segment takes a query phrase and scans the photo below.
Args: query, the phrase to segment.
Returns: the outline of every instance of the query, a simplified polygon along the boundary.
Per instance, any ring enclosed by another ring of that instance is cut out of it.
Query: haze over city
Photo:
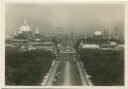
[[[6,3],[5,16],[6,14],[5,21],[6,34],[5,43],[5,59],[6,63],[5,64],[5,70],[5,85],[14,86],[124,86],[125,82],[124,69],[125,65],[124,58],[125,42],[123,33],[124,31],[124,5],[122,4],[61,4],[45,4],[15,3]]]
[[[32,31],[35,31],[35,28],[38,27],[41,34],[53,32],[55,33],[57,31],[57,27],[60,26],[62,26],[65,33],[69,32],[72,30],[76,33],[82,33],[86,35],[90,35],[94,34],[94,32],[98,30],[103,31],[104,28],[108,30],[110,34],[113,33],[114,33],[114,27],[118,27],[121,34],[123,34],[124,30],[124,6],[120,4],[116,5],[118,4],[112,5],[114,4],[77,4],[18,4],[14,3],[16,4],[6,4],[6,34],[10,34],[9,35],[13,34],[15,30],[18,31],[20,26],[22,26],[25,18],[27,18],[27,21],[30,26]]]

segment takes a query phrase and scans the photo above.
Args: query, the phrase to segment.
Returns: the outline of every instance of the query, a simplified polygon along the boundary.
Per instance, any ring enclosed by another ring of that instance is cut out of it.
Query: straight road
[[[70,71],[70,65],[69,61],[66,61],[65,65],[65,69],[64,82],[64,86],[70,86],[71,84],[71,77],[70,73],[71,69]]]
[[[56,86],[92,86],[92,84],[90,80],[89,81],[89,76],[87,74],[84,70],[83,66],[81,65],[83,65],[79,59],[79,61],[75,58],[75,54],[71,53],[62,53],[59,55],[59,59],[57,60],[56,61],[51,73],[48,74],[50,74],[48,78],[49,80],[49,82],[45,85]]]
[[[53,83],[54,86],[82,86],[81,76],[80,78],[80,76],[78,67],[76,61],[74,59],[72,54],[60,54],[60,58],[59,62],[60,60],[58,67],[55,78],[54,80],[55,80]]]

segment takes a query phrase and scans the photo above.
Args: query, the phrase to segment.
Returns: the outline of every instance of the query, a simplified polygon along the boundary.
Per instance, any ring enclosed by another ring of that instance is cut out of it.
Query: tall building
[[[34,34],[35,38],[35,41],[41,41],[41,37],[39,33],[38,27],[36,27],[35,36]]]
[[[114,38],[118,40],[119,38],[119,28],[117,27],[115,27],[114,30],[115,31]]]
[[[75,31],[71,30],[70,35],[70,43],[69,44],[70,48],[73,48],[74,40],[74,32]]]

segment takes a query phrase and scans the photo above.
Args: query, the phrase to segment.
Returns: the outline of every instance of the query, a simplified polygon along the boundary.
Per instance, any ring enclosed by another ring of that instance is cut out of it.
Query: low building
[[[53,42],[41,42],[38,44],[34,44],[33,47],[34,48],[41,50],[41,49],[46,50],[47,50],[53,51]]]
[[[124,44],[118,44],[117,48],[120,49],[124,49]]]
[[[94,44],[84,44],[83,43],[82,48],[87,49],[99,49],[100,47],[98,45]]]

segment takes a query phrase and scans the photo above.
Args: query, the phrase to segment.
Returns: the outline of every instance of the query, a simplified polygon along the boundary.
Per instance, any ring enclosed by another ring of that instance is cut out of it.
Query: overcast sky
[[[101,30],[102,32],[103,28],[104,28],[108,29],[110,33],[112,33],[114,29],[115,26],[118,26],[121,33],[122,32],[123,34],[124,26],[124,9],[123,5],[119,4],[6,4],[6,34],[12,34],[16,29],[18,32],[18,28],[23,25],[24,18],[27,18],[28,24],[30,24],[32,30],[34,31],[36,26],[38,26],[41,34],[48,32],[56,32],[58,24],[59,26],[60,24],[63,28],[64,32],[70,32],[70,30],[74,30],[75,33],[83,33],[89,35],[87,34],[92,34],[97,30]]]

